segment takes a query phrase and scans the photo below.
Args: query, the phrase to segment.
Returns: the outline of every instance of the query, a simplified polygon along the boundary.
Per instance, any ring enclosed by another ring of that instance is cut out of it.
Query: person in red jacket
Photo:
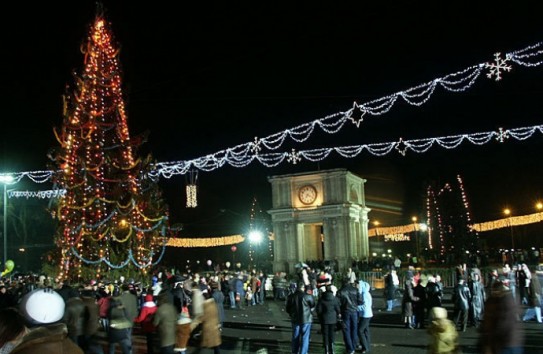
[[[141,328],[146,337],[147,345],[147,354],[153,354],[153,348],[155,328],[153,324],[153,316],[157,310],[157,306],[153,300],[153,294],[147,294],[144,299],[145,301],[141,308],[139,315],[133,322],[141,324]]]

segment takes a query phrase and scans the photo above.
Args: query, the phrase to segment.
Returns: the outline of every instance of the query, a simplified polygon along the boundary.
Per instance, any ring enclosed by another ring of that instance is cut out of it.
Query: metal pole
[[[3,209],[4,207],[3,214],[3,242],[4,246],[3,255],[3,263],[4,267],[7,260],[7,187],[6,183],[4,183],[3,194],[4,200]]]

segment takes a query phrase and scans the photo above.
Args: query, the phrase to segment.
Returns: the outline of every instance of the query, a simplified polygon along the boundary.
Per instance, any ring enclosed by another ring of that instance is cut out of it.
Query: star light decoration
[[[500,81],[502,78],[502,71],[510,72],[512,70],[512,66],[507,64],[510,60],[510,56],[507,54],[505,58],[501,58],[501,54],[502,53],[498,52],[494,54],[494,58],[495,56],[494,62],[489,62],[485,63],[485,68],[489,68],[491,70],[486,74],[487,78],[491,79],[495,76],[495,81]]]
[[[353,108],[346,112],[345,117],[347,119],[351,121],[358,128],[362,122],[364,116],[367,112],[365,108],[361,105],[358,105],[356,101],[353,104]],[[359,110],[361,113],[359,117],[353,117],[353,112],[354,114],[355,110]]]

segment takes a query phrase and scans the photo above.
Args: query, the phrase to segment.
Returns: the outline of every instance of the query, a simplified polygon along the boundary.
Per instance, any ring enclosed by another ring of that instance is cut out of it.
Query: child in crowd
[[[458,342],[458,333],[455,324],[447,318],[447,309],[440,307],[433,307],[431,310],[431,318],[433,319],[428,329],[428,332],[432,338],[428,348],[428,354],[457,354],[461,353]]]

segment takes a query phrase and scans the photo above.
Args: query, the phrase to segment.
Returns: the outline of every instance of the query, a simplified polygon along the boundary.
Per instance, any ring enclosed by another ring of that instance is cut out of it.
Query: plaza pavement
[[[290,343],[291,328],[288,316],[284,310],[284,302],[269,300],[263,305],[252,306],[244,310],[226,310],[226,321],[223,333],[223,344],[221,348],[221,353],[250,353],[291,354]],[[376,354],[402,353],[409,354],[426,354],[429,337],[425,329],[406,329],[403,325],[399,305],[391,312],[384,311],[385,303],[381,294],[383,290],[374,290],[372,295],[374,300],[374,316],[370,325],[372,344],[371,353]],[[535,322],[524,323],[526,338],[525,354],[543,353],[543,325]],[[479,353],[477,346],[478,334],[476,328],[468,327],[466,332],[460,332],[460,342],[463,353]],[[317,332],[320,327],[316,322],[312,327],[310,353],[324,353],[321,335]],[[341,333],[336,331],[336,354],[346,353]],[[445,294],[445,306],[449,311],[449,318],[452,318],[452,304],[450,300],[450,294]]]
[[[225,320],[222,338],[221,353],[228,354],[245,354],[249,353],[266,354],[291,354],[290,345],[291,328],[288,316],[284,310],[284,301],[275,301],[268,298],[263,305],[250,306],[243,309],[225,309]],[[401,322],[400,308],[396,306],[392,312],[384,312],[384,300],[381,295],[383,290],[375,290],[371,292],[374,300],[374,315],[370,327],[372,339],[371,353],[376,354],[426,354],[429,336],[424,329],[406,329]],[[524,323],[526,339],[525,354],[543,354],[543,325],[535,322]],[[464,354],[471,353],[479,353],[476,346],[479,335],[474,327],[468,327],[466,332],[460,332],[460,343]],[[309,353],[324,353],[321,336],[318,332],[320,325],[313,323]],[[134,338],[134,354],[146,354],[145,338],[136,334]],[[336,354],[345,354],[345,349],[340,332],[336,332]],[[452,318],[452,305],[450,301],[450,288],[444,297],[444,305],[449,311],[449,318]],[[214,352],[209,349],[202,349],[201,354]],[[189,347],[188,354],[192,353],[197,348]]]

